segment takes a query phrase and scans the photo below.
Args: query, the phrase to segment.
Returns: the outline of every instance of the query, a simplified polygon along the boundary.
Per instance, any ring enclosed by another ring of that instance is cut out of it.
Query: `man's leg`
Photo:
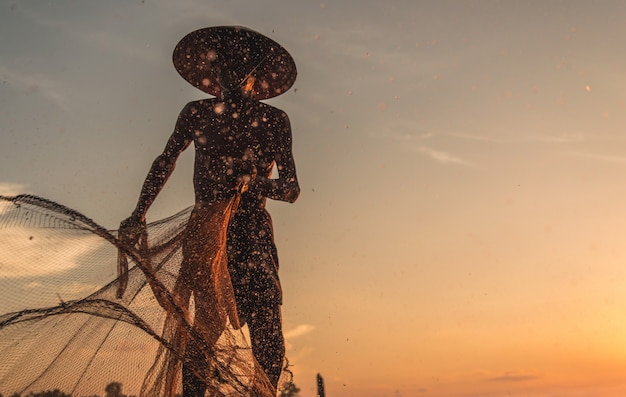
[[[230,222],[228,239],[229,269],[235,292],[241,324],[247,321],[250,333],[252,349],[255,358],[275,389],[277,388],[285,353],[281,314],[282,293],[278,276],[278,258],[273,238],[271,218],[267,212],[255,210],[241,211]]]
[[[182,373],[183,391],[183,397],[204,397],[206,388],[206,384],[193,373],[190,369],[183,365]]]
[[[179,296],[185,294],[185,300],[177,302],[186,313],[190,310],[190,297],[192,292],[194,297],[194,317],[193,326],[202,338],[205,349],[212,349],[224,329],[226,321],[225,314],[220,312],[213,279],[212,268],[221,247],[218,243],[221,231],[218,227],[221,214],[216,207],[205,207],[196,205],[190,217],[183,241],[183,258],[177,282]],[[183,397],[204,397],[207,387],[205,381],[201,378],[197,377],[191,369],[194,365],[183,365],[182,371]],[[186,358],[196,365],[196,369],[204,363],[206,351],[202,352],[199,346],[188,342],[185,351]]]
[[[256,359],[266,374],[272,385],[277,388],[285,353],[284,338],[282,332],[281,306],[276,304],[269,304],[258,308],[249,316],[248,323],[251,339],[253,353]]]

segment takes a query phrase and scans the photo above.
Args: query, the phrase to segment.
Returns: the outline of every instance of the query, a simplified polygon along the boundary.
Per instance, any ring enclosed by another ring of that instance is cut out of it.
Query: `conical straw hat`
[[[241,90],[246,86],[253,98],[259,100],[275,97],[285,92],[294,84],[297,74],[295,62],[289,53],[280,45],[268,37],[244,27],[236,26],[220,26],[200,29],[187,34],[177,45],[173,54],[173,62],[178,73],[193,86],[211,95],[219,96],[225,91]]]

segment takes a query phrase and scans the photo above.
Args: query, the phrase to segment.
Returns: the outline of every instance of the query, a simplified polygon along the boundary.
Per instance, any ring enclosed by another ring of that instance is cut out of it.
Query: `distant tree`
[[[53,389],[55,390],[51,390],[34,393],[32,392],[27,395],[27,397],[72,397],[71,394],[67,394],[57,389]]]
[[[320,397],[325,397],[324,383],[323,378],[319,372],[316,376],[317,384],[317,395]]]
[[[118,382],[110,382],[105,388],[106,397],[126,397],[126,396],[122,394],[122,384]]]
[[[299,388],[292,382],[290,382],[285,385],[284,386],[282,390],[281,389],[280,397],[295,397],[299,396],[300,388]]]

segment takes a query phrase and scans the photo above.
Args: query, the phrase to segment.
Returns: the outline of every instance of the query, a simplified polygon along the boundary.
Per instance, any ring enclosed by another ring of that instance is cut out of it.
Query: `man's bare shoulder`
[[[266,103],[254,100],[232,101],[227,99],[217,98],[207,98],[189,102],[184,108],[181,113],[184,119],[192,119],[198,117],[204,117],[208,115],[231,116],[236,113],[240,117],[245,114],[254,117],[261,117],[274,126],[282,126],[289,125],[289,120],[287,114],[282,110]]]
[[[257,105],[260,108],[268,112],[270,112],[274,114],[282,116],[287,114],[284,111],[276,107],[270,105],[266,103],[258,101],[254,101]]]
[[[215,98],[208,98],[191,101],[186,104],[185,108],[190,109],[196,107],[202,107],[213,106],[224,103],[226,103],[229,101],[224,99],[213,97]],[[278,114],[282,115],[286,113],[278,108],[263,102],[255,100],[246,100],[245,103],[250,104],[269,113]]]
[[[184,109],[190,110],[195,108],[199,108],[208,106],[212,106],[216,104],[222,102],[217,98],[204,98],[206,99],[201,99],[193,101],[191,101],[186,104]]]
[[[280,129],[278,130],[289,129],[289,119],[287,114],[283,110],[265,103],[263,102],[256,101],[258,114],[263,114],[269,123],[269,124]]]

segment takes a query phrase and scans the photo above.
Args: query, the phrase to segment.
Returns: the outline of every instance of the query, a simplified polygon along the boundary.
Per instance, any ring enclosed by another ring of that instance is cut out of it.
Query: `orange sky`
[[[293,90],[268,102],[287,111],[291,119],[302,195],[296,204],[271,203],[285,295],[284,316],[289,355],[302,397],[315,397],[315,373],[325,376],[327,397],[456,396],[622,397],[626,393],[626,249],[621,239],[625,231],[626,107],[625,3],[618,1],[392,1],[358,5],[348,1],[168,2],[159,0],[133,3],[24,2],[1,5],[0,84],[0,194],[35,193],[77,209],[108,227],[114,227],[132,211],[147,169],[164,144],[184,103],[203,96],[179,78],[170,62],[172,49],[181,36],[198,27],[229,24],[244,25],[271,36],[293,53],[300,74]],[[147,218],[154,220],[167,216],[191,204],[191,152],[186,153]],[[54,272],[31,269],[20,276],[2,265],[0,282],[21,293],[34,293],[59,283]],[[71,291],[82,291],[94,285],[72,285]],[[103,270],[101,284],[115,269]]]

